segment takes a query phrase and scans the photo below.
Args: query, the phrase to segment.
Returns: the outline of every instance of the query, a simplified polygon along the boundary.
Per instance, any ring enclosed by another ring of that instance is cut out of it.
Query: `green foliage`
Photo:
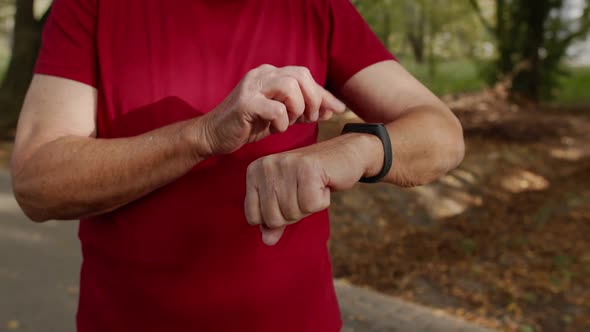
[[[485,32],[467,1],[445,0],[354,0],[352,1],[372,28],[383,42],[396,54],[411,54],[417,62],[422,62],[432,60],[436,57],[471,57],[478,53],[481,44],[487,41]]]
[[[402,59],[401,60],[402,65],[418,79],[436,94],[441,95],[475,91],[480,90],[486,86],[485,81],[480,74],[480,63],[466,60],[446,60],[438,59],[434,75],[431,75],[427,66],[418,64],[414,61],[410,59]]]
[[[477,91],[485,88],[487,84],[485,70],[491,70],[493,63],[491,62],[460,59],[452,60],[437,59],[438,65],[434,76],[430,76],[427,65],[416,63],[412,58],[401,58],[400,61],[405,68],[437,95],[455,94],[457,93]],[[561,89],[555,91],[555,101],[560,103],[569,104],[578,104],[590,102],[590,94],[587,92],[590,87],[590,67],[566,67],[565,70],[568,73],[560,78]],[[540,224],[544,224],[554,211],[551,208],[538,212],[536,219]]]
[[[568,74],[560,78],[560,82],[559,83],[561,87],[555,95],[555,99],[557,102],[569,104],[590,102],[590,95],[588,91],[590,87],[590,67],[570,67],[568,70]]]

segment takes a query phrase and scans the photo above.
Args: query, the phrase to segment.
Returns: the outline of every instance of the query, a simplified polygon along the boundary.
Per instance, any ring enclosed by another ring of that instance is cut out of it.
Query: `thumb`
[[[262,240],[265,245],[269,246],[273,246],[277,244],[280,239],[281,238],[286,226],[281,227],[276,229],[272,229],[265,225],[261,225],[260,228],[262,235]]]

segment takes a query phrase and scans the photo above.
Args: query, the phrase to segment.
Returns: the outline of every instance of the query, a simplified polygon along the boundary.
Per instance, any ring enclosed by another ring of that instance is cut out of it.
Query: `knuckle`
[[[262,168],[267,175],[272,172],[275,167],[275,162],[274,158],[270,157],[267,157],[260,159],[260,168]]]
[[[292,92],[296,90],[299,90],[299,85],[298,81],[294,78],[289,76],[284,78],[282,83],[286,89],[290,92]]]
[[[301,207],[300,207],[303,213],[308,214],[314,213],[318,211],[318,206],[316,206],[320,204],[315,203],[315,200],[311,199],[306,199],[306,200],[302,202]]]
[[[267,75],[272,72],[275,68],[274,66],[267,64],[263,64],[259,66],[255,68],[254,68],[247,72],[244,78],[245,81],[255,81],[253,80],[260,81],[261,76]]]
[[[308,67],[298,67],[299,74],[307,78],[311,78],[312,77],[311,72]]]
[[[314,89],[311,91],[309,91],[309,101],[308,99],[309,107],[310,107],[314,110],[318,110],[320,106],[321,102],[321,97],[319,91],[316,90],[318,89]]]
[[[316,173],[318,169],[316,160],[313,158],[308,157],[310,156],[303,156],[298,159],[299,173],[299,174],[303,179],[308,178]]]
[[[260,167],[260,159],[251,163],[247,168],[246,175],[247,173],[247,178],[250,178],[256,175],[257,172]]]
[[[248,224],[253,225],[260,224],[261,220],[257,217],[255,213],[253,213],[250,209],[246,209],[245,213]]]
[[[281,103],[276,103],[276,104],[274,107],[274,113],[279,116],[282,116],[287,114],[287,109],[285,105]]]
[[[321,195],[317,195],[316,197],[309,197],[309,199],[304,202],[301,207],[302,211],[307,214],[315,213],[323,210],[329,207],[330,203],[329,200],[325,200],[321,198]]]
[[[282,156],[278,161],[278,166],[282,169],[286,169],[290,168],[293,162],[293,158],[288,155],[284,155],[286,156]]]
[[[252,95],[259,87],[261,83],[257,76],[249,72],[240,83],[236,89],[237,94],[235,102],[239,107],[243,107],[247,106],[248,101],[250,100]]]
[[[301,203],[301,211],[306,214],[308,214],[316,212],[315,210],[312,202],[308,200],[305,200],[307,201]]]
[[[285,225],[285,223],[281,220],[278,218],[272,218],[265,223],[269,228],[276,229],[281,227]]]
[[[243,82],[249,82],[257,78],[257,77],[261,70],[260,67],[251,70],[246,73],[243,80],[245,81]]]
[[[260,67],[256,68],[250,70],[244,75],[244,79],[247,79],[255,75],[260,69]]]
[[[299,221],[302,217],[302,216],[299,212],[294,209],[288,209],[284,212],[284,216],[286,220],[290,222],[294,222]]]
[[[275,67],[269,64],[263,64],[256,68],[257,69],[258,69],[262,71],[265,71],[274,69]]]

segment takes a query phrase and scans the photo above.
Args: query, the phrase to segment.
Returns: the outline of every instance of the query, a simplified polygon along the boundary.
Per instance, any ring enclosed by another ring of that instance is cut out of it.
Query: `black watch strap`
[[[386,176],[392,167],[393,159],[393,155],[390,138],[388,132],[383,124],[357,123],[349,123],[344,126],[341,134],[350,133],[362,133],[375,135],[381,140],[384,150],[384,163],[382,169],[377,175],[367,178],[363,177],[358,181],[365,183],[376,183]]]

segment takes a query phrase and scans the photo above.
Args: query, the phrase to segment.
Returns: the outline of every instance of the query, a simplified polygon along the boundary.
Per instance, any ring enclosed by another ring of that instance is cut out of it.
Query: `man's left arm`
[[[464,145],[462,128],[459,121],[446,105],[395,61],[384,61],[368,67],[353,76],[343,87],[340,93],[349,107],[366,122],[385,123],[391,140],[394,163],[390,171],[382,181],[405,187],[427,184],[437,179],[459,165],[464,156]],[[383,164],[383,145],[375,136],[370,144],[365,144],[362,159],[368,161],[367,168],[368,172],[365,176],[378,174]],[[368,134],[349,134],[357,136]],[[361,140],[357,139],[361,145]]]
[[[459,165],[463,158],[464,148],[462,129],[458,119],[441,101],[395,61],[383,61],[363,69],[348,80],[337,94],[364,120],[370,122],[385,123],[390,137],[394,159],[392,168],[382,181],[405,187],[420,185],[434,181]],[[248,170],[245,210],[248,223],[261,226],[264,244],[272,245],[278,242],[286,226],[296,222],[309,215],[327,208],[330,204],[330,192],[351,188],[362,177],[368,177],[378,174],[383,166],[384,158],[383,145],[378,137],[368,134],[348,133],[308,147],[264,157],[251,164]]]

